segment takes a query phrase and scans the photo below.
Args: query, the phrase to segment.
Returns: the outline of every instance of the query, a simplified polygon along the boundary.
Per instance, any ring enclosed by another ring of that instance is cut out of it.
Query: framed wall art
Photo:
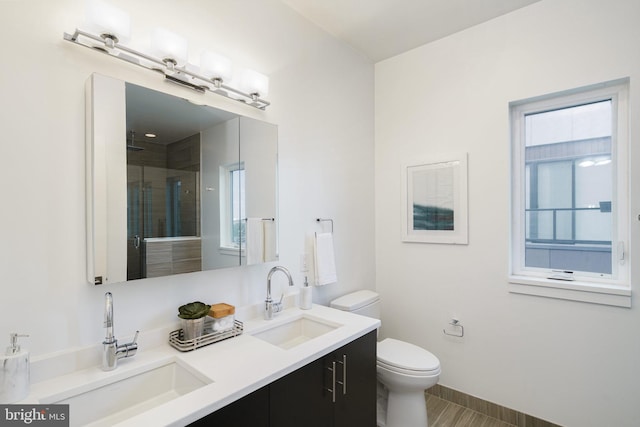
[[[434,157],[427,161],[402,167],[403,224],[402,237],[403,242],[439,243],[444,244],[468,244],[468,229],[467,168],[467,153],[461,153]]]

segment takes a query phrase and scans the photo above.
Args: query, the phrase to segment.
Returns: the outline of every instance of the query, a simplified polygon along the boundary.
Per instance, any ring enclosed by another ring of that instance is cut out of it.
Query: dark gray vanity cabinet
[[[325,357],[311,363],[276,381],[270,385],[270,426],[286,427],[290,426],[319,427],[333,426],[333,414],[330,400],[327,396],[325,377]]]
[[[189,427],[258,427],[269,427],[269,386],[260,389],[246,396],[231,404],[224,407],[189,425]]]
[[[362,337],[276,381],[270,385],[270,427],[341,427],[376,426],[376,332],[374,331]]]
[[[336,384],[336,401],[333,405],[334,419],[333,427],[376,426],[376,391],[377,387],[376,372],[376,349],[377,335],[375,330],[359,339],[350,343],[333,353],[333,359],[337,361],[336,366],[339,374],[343,367],[339,362],[346,358],[346,388],[341,384]],[[337,378],[342,377],[337,374]]]
[[[376,426],[376,335],[374,331],[307,365],[271,384],[270,389],[270,427],[339,427]]]
[[[376,332],[372,331],[366,335],[301,368],[261,389],[227,406],[192,424],[194,426],[254,427],[258,426],[281,427],[372,427],[376,425]]]

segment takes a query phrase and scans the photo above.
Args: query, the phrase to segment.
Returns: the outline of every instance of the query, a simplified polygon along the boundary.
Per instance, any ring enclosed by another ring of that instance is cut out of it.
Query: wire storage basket
[[[230,338],[241,335],[243,331],[243,323],[237,320],[234,320],[234,324],[232,328],[224,331],[213,331],[213,318],[209,318],[205,320],[203,335],[193,339],[185,340],[183,330],[179,329],[172,331],[169,336],[169,344],[178,350],[184,352],[190,351]]]

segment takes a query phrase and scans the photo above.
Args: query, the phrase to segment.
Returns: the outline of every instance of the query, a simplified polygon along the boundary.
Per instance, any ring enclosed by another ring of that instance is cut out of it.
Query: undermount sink
[[[40,399],[40,403],[70,404],[70,426],[110,426],[151,409],[195,390],[212,382],[208,379],[189,370],[178,361],[172,361],[166,364],[126,378],[117,380],[107,384],[101,382],[87,390],[85,386],[79,393],[62,399],[50,398]]]
[[[253,336],[274,345],[284,349],[289,349],[295,347],[312,339],[318,337],[334,330],[342,325],[326,322],[303,315],[298,317],[291,319],[283,323],[279,322],[265,330],[254,333]]]

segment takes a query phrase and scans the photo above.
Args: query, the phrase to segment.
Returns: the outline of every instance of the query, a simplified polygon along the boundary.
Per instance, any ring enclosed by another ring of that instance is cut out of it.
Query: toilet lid
[[[422,348],[412,344],[390,338],[387,338],[377,344],[377,359],[387,365],[409,370],[420,371],[429,371],[438,370],[440,366],[439,360],[433,354]]]
[[[379,300],[379,295],[371,290],[360,290],[340,297],[330,302],[330,307],[345,311],[354,311],[365,306],[373,303]]]

